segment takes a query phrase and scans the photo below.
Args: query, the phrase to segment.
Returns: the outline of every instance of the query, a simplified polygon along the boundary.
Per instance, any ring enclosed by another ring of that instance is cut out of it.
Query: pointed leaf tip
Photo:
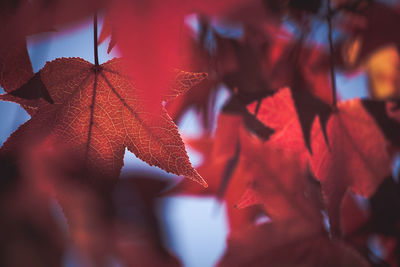
[[[204,188],[208,188],[208,184],[202,177],[194,168],[193,171],[194,171],[192,175],[186,177],[198,183],[204,187]]]

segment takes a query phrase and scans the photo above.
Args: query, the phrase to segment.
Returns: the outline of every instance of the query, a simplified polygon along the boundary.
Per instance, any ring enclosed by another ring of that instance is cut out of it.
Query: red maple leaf
[[[299,153],[303,163],[309,161],[316,178],[321,182],[327,203],[332,226],[334,231],[339,231],[339,212],[341,200],[348,189],[364,196],[371,196],[382,181],[390,172],[390,159],[387,149],[387,141],[372,117],[364,109],[360,100],[342,101],[338,106],[338,112],[332,114],[327,123],[327,137],[329,144],[327,144],[320,123],[315,120],[311,133],[312,157],[307,151],[295,108],[288,89],[283,89],[274,96],[266,99],[262,102],[258,112],[257,117],[268,126],[276,130],[275,134],[271,136],[270,142],[279,147]],[[255,109],[255,105],[251,105],[249,109]]]
[[[273,220],[285,220],[300,216],[307,218],[312,221],[320,218],[319,210],[321,207],[321,201],[313,196],[318,190],[313,187],[312,179],[308,177],[305,165],[300,162],[301,158],[297,157],[296,153],[284,149],[269,142],[262,144],[261,141],[242,131],[241,137],[241,141],[246,144],[240,158],[237,169],[237,175],[242,177],[248,181],[248,186],[246,192],[238,203],[238,207],[243,208],[256,204],[263,204],[268,216]]]
[[[327,203],[327,209],[331,220],[331,224],[333,231],[339,231],[339,223],[340,205],[343,197],[348,189],[355,193],[367,197],[371,196],[375,191],[383,180],[391,173],[391,159],[387,150],[388,143],[385,137],[371,116],[367,113],[359,99],[354,100],[344,101],[338,104],[338,111],[331,116],[327,124],[327,130],[328,144],[326,143],[319,125],[314,125],[312,133],[312,142],[313,154],[310,163],[315,175],[321,182]]]
[[[283,88],[276,93],[273,97],[266,98],[259,104],[259,108],[257,110],[257,103],[253,103],[247,106],[250,113],[255,114],[257,118],[267,126],[275,130],[274,134],[270,136],[269,142],[285,150],[291,151],[302,154],[299,158],[306,158],[307,151],[302,133],[300,122],[299,122],[290,90],[287,88]]]
[[[114,59],[99,66],[95,66],[80,58],[61,58],[48,63],[40,72],[41,80],[48,90],[54,104],[42,101],[37,113],[25,124],[4,144],[3,149],[22,149],[31,143],[40,142],[40,138],[44,137],[52,140],[51,144],[62,147],[74,154],[75,158],[86,164],[86,168],[104,176],[118,177],[123,163],[123,157],[126,147],[141,159],[151,165],[157,166],[169,172],[188,177],[206,186],[205,182],[191,166],[176,126],[159,102],[158,108],[148,109],[148,102],[145,97],[146,92],[135,87],[128,76],[123,73],[122,63],[120,59]],[[184,92],[193,85],[203,80],[206,75],[202,73],[188,73],[182,71],[175,73],[177,80],[168,93],[163,96],[164,101],[170,99],[176,95]],[[2,98],[16,100],[13,96],[6,95]]]
[[[116,38],[115,36],[113,27],[112,23],[112,19],[108,12],[104,17],[103,24],[98,40],[98,45],[99,45],[105,41],[106,39],[110,37],[110,41],[107,49],[107,53],[110,53],[115,46],[116,44]]]
[[[228,240],[228,248],[218,266],[319,266],[369,266],[367,262],[351,248],[343,242],[335,240],[333,241],[320,229],[301,221],[291,220],[277,223],[267,223],[256,226],[252,226],[239,232],[233,233]]]
[[[238,167],[238,173],[253,181],[239,204],[243,208],[248,205],[262,204],[267,214],[272,221],[247,227],[232,233],[228,240],[228,248],[220,262],[220,266],[353,266],[367,266],[365,260],[343,242],[330,239],[328,234],[324,227],[321,213],[322,205],[322,198],[318,184],[307,176],[306,170],[297,160],[295,154],[276,149],[260,146],[259,141],[252,138],[245,138],[248,142]]]

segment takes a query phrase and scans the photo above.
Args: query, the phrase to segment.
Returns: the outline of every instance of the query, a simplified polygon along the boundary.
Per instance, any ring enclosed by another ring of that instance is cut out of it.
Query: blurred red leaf
[[[331,115],[327,124],[327,134],[329,145],[325,142],[320,125],[315,124],[312,133],[312,141],[313,155],[311,161],[312,168],[316,176],[321,182],[327,203],[327,208],[331,221],[331,226],[334,232],[340,232],[338,223],[341,203],[343,197],[347,190],[350,190],[365,197],[369,197],[373,194],[385,177],[389,175],[391,171],[391,162],[387,147],[388,143],[374,120],[366,111],[363,107],[360,100],[356,99],[355,100],[345,101],[338,104],[338,112]]]
[[[128,1],[122,0],[114,3],[112,7],[109,11],[113,24],[114,33],[118,38],[118,45],[122,53],[126,60],[129,74],[135,81],[138,87],[142,88],[147,93],[144,97],[156,99],[153,103],[161,101],[161,95],[165,94],[165,89],[172,77],[171,70],[177,67],[181,66],[179,52],[181,49],[179,40],[183,23],[183,7],[181,1],[176,0],[164,2],[154,1]],[[157,76],[153,75],[157,72]]]
[[[319,211],[322,207],[322,198],[316,197],[321,189],[316,186],[317,182],[308,177],[306,167],[294,153],[281,148],[270,142],[263,144],[258,140],[244,133],[242,135],[242,142],[246,144],[243,150],[237,169],[237,175],[244,178],[248,181],[248,189],[238,204],[239,207],[245,207],[256,204],[263,204],[267,214],[273,221],[280,220],[286,220],[298,217],[302,217],[308,220],[318,222],[321,216]]]
[[[364,110],[360,100],[353,100],[339,103],[338,112],[332,114],[327,122],[327,145],[322,128],[319,122],[315,120],[311,133],[312,155],[310,162],[313,171],[317,179],[321,181],[322,187],[327,203],[328,211],[331,221],[331,225],[334,231],[339,231],[339,212],[342,199],[348,189],[366,197],[371,196],[382,181],[390,172],[390,158],[386,147],[387,141],[372,117]],[[277,131],[271,137],[269,142],[282,148],[300,153],[300,159],[305,164],[309,155],[306,150],[302,137],[300,124],[288,89],[283,89],[274,96],[263,101],[258,112],[258,118],[268,126]],[[255,110],[255,104],[251,104],[248,109]]]
[[[16,40],[8,45],[4,45],[4,44],[0,46],[0,84],[6,92],[10,92],[20,87],[34,75],[32,67],[26,46],[25,38],[21,38],[18,40]]]
[[[228,248],[220,262],[220,266],[313,266],[368,266],[366,262],[354,251],[348,247],[342,242],[330,239],[323,227],[323,222],[321,213],[322,199],[319,186],[307,176],[307,172],[297,159],[295,155],[278,149],[266,148],[260,145],[255,139],[252,145],[249,139],[238,168],[240,175],[252,181],[239,206],[262,204],[267,214],[272,221],[247,227],[232,233],[228,240]],[[242,201],[249,201],[247,204]]]
[[[333,266],[369,266],[367,262],[355,251],[342,242],[335,240],[330,240],[326,233],[320,228],[308,224],[301,220],[292,220],[276,223],[267,223],[260,225],[247,228],[235,233],[229,238],[227,251],[220,261],[218,266]]]
[[[38,181],[30,179],[21,175],[21,168],[17,163],[13,157],[13,153],[5,154],[3,150],[0,154],[0,171],[1,175],[0,188],[0,245],[1,249],[0,266],[21,266],[44,267],[51,267],[62,266],[63,252],[66,246],[66,239],[62,230],[53,211],[50,207],[54,207],[54,200],[49,194],[43,194]]]
[[[107,50],[107,54],[108,52],[109,54],[116,44],[116,38],[114,32],[111,16],[110,17],[109,13],[106,13],[104,17],[103,24],[100,34],[98,38],[98,45],[99,45],[105,41],[106,39],[110,37],[110,41]]]
[[[23,0],[19,0],[17,1],[2,1],[0,4],[0,20],[1,24],[0,29],[0,36],[7,36],[0,46],[2,48],[8,46],[18,38],[52,29],[57,25],[74,22],[91,15],[98,9],[103,7],[109,1],[105,0],[54,0],[50,1],[40,0],[35,1]]]

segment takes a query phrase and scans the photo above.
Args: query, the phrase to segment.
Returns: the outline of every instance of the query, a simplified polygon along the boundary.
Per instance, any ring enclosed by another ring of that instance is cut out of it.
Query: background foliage
[[[164,266],[213,264],[200,259],[191,264],[184,253],[173,245],[184,225],[169,221],[173,212],[166,204],[171,196],[212,196],[217,202],[216,211],[226,207],[228,234],[225,250],[217,264],[223,266],[398,266],[400,257],[398,159],[400,140],[399,79],[399,57],[396,27],[400,22],[398,2],[365,0],[323,1],[226,0],[217,2],[189,0],[151,1],[118,0],[112,1],[19,1],[1,2],[0,84],[5,91],[1,99],[19,104],[31,117],[5,141],[0,151],[1,188],[0,195],[0,266],[65,266],[68,262],[82,266]],[[67,33],[89,23],[94,33],[83,32],[82,43],[68,43]],[[43,56],[43,50],[51,54],[52,49],[33,49],[42,46],[52,46],[49,37],[71,49],[60,50],[61,56]],[[138,163],[133,169],[127,164],[130,152],[150,166],[146,172]],[[194,169],[190,163],[185,147],[193,154],[201,158]],[[213,231],[204,226],[198,232],[208,234]],[[2,120],[11,119],[10,114],[4,113]],[[187,123],[196,130],[181,127]],[[204,254],[194,251],[194,258]]]

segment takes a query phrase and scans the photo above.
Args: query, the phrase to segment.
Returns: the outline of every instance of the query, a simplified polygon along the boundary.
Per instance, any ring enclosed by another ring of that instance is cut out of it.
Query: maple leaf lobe
[[[31,100],[42,98],[46,101],[51,104],[55,103],[54,102],[51,98],[47,90],[47,89],[41,80],[40,76],[40,72],[38,72],[26,83],[16,90],[14,90],[9,93],[10,95],[24,99]]]

